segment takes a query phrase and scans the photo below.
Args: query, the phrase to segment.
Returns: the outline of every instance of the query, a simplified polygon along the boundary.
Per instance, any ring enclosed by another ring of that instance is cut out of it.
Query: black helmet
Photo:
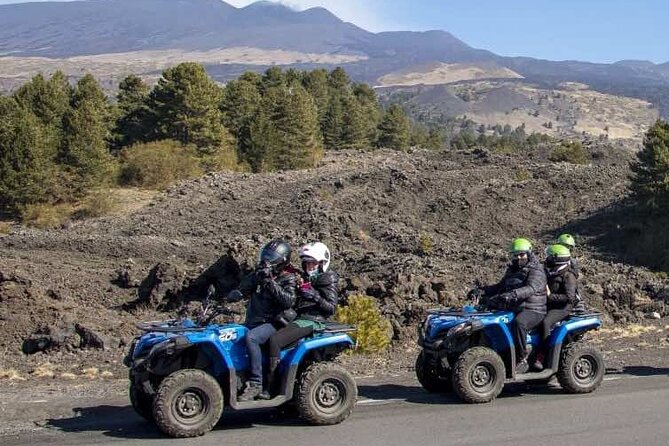
[[[262,249],[259,256],[259,263],[265,263],[272,267],[275,271],[279,271],[286,267],[290,262],[292,250],[289,244],[285,241],[281,239],[274,239],[265,245]]]

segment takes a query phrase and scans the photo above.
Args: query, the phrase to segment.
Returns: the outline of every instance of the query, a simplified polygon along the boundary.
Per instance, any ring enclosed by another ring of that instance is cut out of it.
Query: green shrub
[[[0,235],[6,235],[10,233],[12,228],[12,226],[10,222],[2,221],[0,221]]]
[[[200,161],[194,148],[189,146],[183,146],[178,142],[170,140],[163,140],[154,142],[134,145],[122,151],[120,156],[122,164],[120,175],[120,182],[125,185],[129,185],[152,189],[162,189],[177,181],[200,176],[203,172],[200,166]]]
[[[200,158],[200,162],[202,169],[206,172],[230,171],[239,172],[246,172],[250,171],[250,166],[241,164],[239,162],[235,148],[222,148],[213,154],[203,155]]]
[[[580,142],[563,142],[549,154],[549,160],[556,162],[566,162],[574,164],[587,164],[590,160],[589,155]]]
[[[64,203],[60,204],[34,204],[24,206],[21,211],[21,220],[23,224],[41,229],[47,229],[60,227],[64,224],[71,218],[73,211],[73,207],[71,204]]]
[[[348,298],[348,306],[339,306],[336,317],[339,322],[356,326],[356,331],[353,336],[357,344],[356,353],[371,353],[383,351],[390,345],[390,322],[384,318],[379,309],[376,300],[372,297],[364,295],[356,295]]]
[[[523,168],[519,168],[514,170],[514,179],[519,182],[531,180],[533,177],[532,173],[528,170]]]
[[[420,255],[426,256],[432,253],[434,249],[434,245],[433,240],[430,235],[426,234],[420,235],[418,250]]]
[[[107,189],[102,189],[91,192],[82,202],[81,206],[76,213],[77,217],[82,218],[95,218],[107,215],[114,211],[118,204],[116,197]]]

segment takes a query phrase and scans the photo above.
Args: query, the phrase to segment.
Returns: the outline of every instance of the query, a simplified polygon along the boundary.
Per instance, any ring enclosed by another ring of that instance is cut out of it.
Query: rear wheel
[[[417,379],[423,388],[430,393],[438,393],[451,391],[452,389],[450,377],[450,372],[448,372],[441,377],[436,367],[430,363],[423,351],[421,351],[416,360],[415,369]]]
[[[595,346],[586,342],[580,341],[578,342],[573,342],[565,347],[563,351],[557,375],[559,382],[564,389],[571,393],[588,393],[593,391],[598,388],[602,381],[605,373],[605,364],[601,353]]]
[[[496,352],[486,347],[474,347],[462,353],[455,363],[452,373],[452,380],[454,391],[465,401],[471,403],[483,403],[492,401],[500,394],[503,388],[505,379],[505,367],[503,361]]]
[[[340,423],[350,415],[357,399],[357,386],[351,374],[339,365],[329,362],[319,362],[311,365],[304,371],[299,379],[295,397],[298,415],[310,423],[316,425],[331,425]]]
[[[204,371],[193,369],[186,369],[172,373],[159,386],[153,406],[153,414],[157,425],[163,432],[171,436],[180,438],[200,436],[212,429],[220,418],[223,408],[223,395],[219,384],[213,377]]]

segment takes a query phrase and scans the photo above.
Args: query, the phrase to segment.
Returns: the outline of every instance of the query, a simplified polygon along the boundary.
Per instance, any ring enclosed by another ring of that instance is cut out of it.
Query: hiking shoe
[[[238,397],[238,401],[242,402],[245,401],[251,401],[255,399],[262,391],[262,384],[257,382],[250,381],[246,383],[246,386],[242,394]]]
[[[542,353],[538,353],[532,367],[535,371],[542,371],[544,368],[543,362],[544,360],[544,356]]]
[[[528,363],[526,359],[522,359],[516,366],[516,373],[518,374],[522,374],[526,373],[529,369],[529,367]]]

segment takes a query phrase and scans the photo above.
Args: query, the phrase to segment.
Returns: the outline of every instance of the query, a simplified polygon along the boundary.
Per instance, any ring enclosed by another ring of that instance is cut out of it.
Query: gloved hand
[[[227,295],[225,299],[228,302],[236,302],[242,299],[243,298],[243,294],[237,289],[235,289],[230,291]]]
[[[302,298],[303,299],[311,301],[318,303],[320,301],[321,297],[319,293],[309,284],[309,287],[301,287],[300,290],[300,294]]]
[[[272,271],[270,267],[268,266],[263,266],[258,268],[255,272],[257,279],[261,282],[272,279]]]
[[[515,307],[517,305],[516,296],[514,292],[507,292],[499,295],[499,299],[503,304],[506,309],[510,309]]]
[[[473,303],[475,305],[477,305],[480,299],[484,294],[483,290],[479,288],[474,288],[467,293],[467,299]]]

